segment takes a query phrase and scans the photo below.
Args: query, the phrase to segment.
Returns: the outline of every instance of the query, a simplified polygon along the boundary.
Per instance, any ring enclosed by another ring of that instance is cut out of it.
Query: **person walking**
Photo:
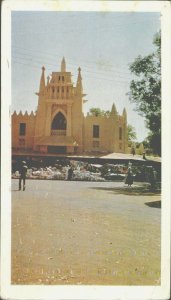
[[[132,168],[128,168],[128,172],[125,180],[125,184],[128,184],[128,188],[129,186],[130,188],[133,183],[133,175],[131,169]]]
[[[68,170],[68,176],[67,180],[71,180],[72,179],[73,171],[73,167],[71,165],[70,168]]]
[[[134,157],[135,153],[135,149],[134,146],[131,150],[131,153]]]
[[[25,161],[22,161],[21,168],[20,166],[19,173],[20,174],[19,181],[19,190],[21,190],[22,184],[23,182],[23,191],[25,191],[26,185],[26,178],[27,170],[27,166]]]
[[[157,178],[157,174],[156,170],[152,167],[150,168],[149,179],[150,187],[152,191],[155,191],[156,187]]]

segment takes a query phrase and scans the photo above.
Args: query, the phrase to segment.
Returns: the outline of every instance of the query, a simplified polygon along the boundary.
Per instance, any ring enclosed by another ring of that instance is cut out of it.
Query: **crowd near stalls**
[[[29,161],[26,178],[29,179],[67,180],[86,181],[126,181],[127,175],[131,173],[132,178],[132,182],[138,181],[139,182],[149,182],[153,187],[158,182],[160,182],[160,171],[151,166],[140,165],[138,166],[133,166],[132,163],[118,164],[110,164],[106,163],[102,165],[103,164],[94,164],[81,161],[70,160],[66,159],[68,160],[58,161],[58,160],[51,165],[46,165],[43,161],[39,163],[39,166],[33,166]],[[13,167],[12,178],[19,178],[19,164],[14,164]]]

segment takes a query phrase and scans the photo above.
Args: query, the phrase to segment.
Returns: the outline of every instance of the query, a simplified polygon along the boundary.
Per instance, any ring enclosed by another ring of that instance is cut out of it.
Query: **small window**
[[[64,76],[62,76],[62,81],[64,81]]]
[[[93,148],[99,148],[99,141],[93,141]]]
[[[122,129],[123,128],[119,127],[119,140],[122,140]]]
[[[99,138],[99,125],[93,125],[93,137],[95,138]]]
[[[59,94],[59,88],[58,86],[57,91]]]
[[[20,123],[19,130],[19,135],[21,136],[25,136],[26,132],[26,123]]]
[[[122,144],[120,142],[119,147],[120,151],[122,148]]]
[[[64,93],[64,87],[62,87],[62,93]]]
[[[59,77],[59,82],[60,80],[60,75]]]

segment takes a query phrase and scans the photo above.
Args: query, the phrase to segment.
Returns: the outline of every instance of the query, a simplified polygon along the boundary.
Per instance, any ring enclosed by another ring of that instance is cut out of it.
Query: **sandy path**
[[[123,285],[152,285],[160,283],[160,220],[161,209],[155,206],[161,195],[140,195],[124,187],[123,183],[109,182],[104,183],[53,181],[38,181],[28,180],[26,192],[16,191],[18,187],[18,181],[13,179],[12,187],[12,283],[25,284],[78,284]],[[154,203],[154,207],[144,203]]]

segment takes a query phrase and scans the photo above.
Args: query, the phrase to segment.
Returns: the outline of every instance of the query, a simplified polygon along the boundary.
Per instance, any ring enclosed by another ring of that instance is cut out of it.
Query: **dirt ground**
[[[82,285],[160,285],[161,220],[160,195],[151,193],[141,184],[134,184],[132,188],[125,187],[123,182],[82,182],[27,180],[26,191],[18,191],[18,180],[12,180],[12,284],[34,284],[61,285],[65,284]]]

